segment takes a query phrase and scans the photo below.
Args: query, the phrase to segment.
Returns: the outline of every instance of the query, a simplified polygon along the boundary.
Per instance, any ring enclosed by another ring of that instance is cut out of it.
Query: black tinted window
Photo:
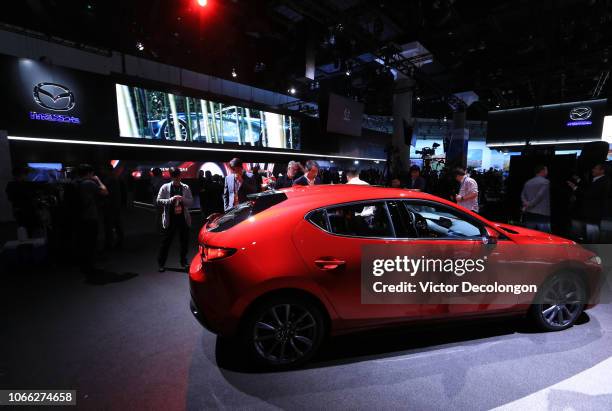
[[[373,203],[364,203],[328,208],[327,211],[331,233],[360,237],[392,237],[392,233],[390,224],[383,201]]]
[[[266,191],[266,192],[249,195],[248,200],[230,209],[222,216],[208,223],[207,230],[214,232],[219,232],[227,230],[247,219],[263,211],[287,200],[286,194],[279,191]]]
[[[208,227],[208,231],[217,232],[224,231],[236,225],[245,220],[252,215],[252,204],[249,202],[245,202],[231,209],[225,214],[217,219],[211,222]]]
[[[407,201],[404,203],[412,216],[418,237],[425,238],[473,238],[482,236],[482,230],[478,224],[467,219],[459,213],[446,206],[429,203],[415,203]]]
[[[308,222],[309,221],[320,228],[325,230],[329,230],[325,213],[325,210],[318,210],[309,214],[308,218]]]
[[[387,203],[397,238],[414,238],[418,237],[414,223],[413,215],[409,212],[403,203],[399,201],[391,201]]]

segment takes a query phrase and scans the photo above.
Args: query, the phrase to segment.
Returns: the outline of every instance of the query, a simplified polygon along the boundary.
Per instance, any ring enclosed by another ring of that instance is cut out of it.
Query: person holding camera
[[[171,245],[175,233],[178,233],[180,245],[180,264],[182,269],[188,269],[188,264],[187,259],[189,228],[191,224],[191,220],[189,212],[189,208],[193,203],[193,198],[189,186],[181,182],[181,173],[180,169],[172,167],[169,171],[172,181],[161,186],[156,201],[158,206],[162,208],[162,219],[161,244],[158,255],[158,266],[159,272],[164,272],[169,249]]]

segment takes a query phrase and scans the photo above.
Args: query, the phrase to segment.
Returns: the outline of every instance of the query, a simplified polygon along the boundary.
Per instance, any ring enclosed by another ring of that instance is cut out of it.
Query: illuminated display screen
[[[144,138],[148,139],[223,144],[267,148],[291,149],[300,150],[300,127],[299,120],[292,116],[191,97],[187,97],[164,92],[117,84],[116,89],[120,137]]]

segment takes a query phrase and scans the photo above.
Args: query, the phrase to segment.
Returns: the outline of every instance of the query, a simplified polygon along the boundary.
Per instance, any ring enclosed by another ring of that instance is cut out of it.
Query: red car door
[[[502,278],[508,278],[511,270],[516,270],[519,264],[515,262],[511,269],[506,259],[513,255],[507,240],[501,241],[497,244],[488,244],[489,234],[483,223],[458,209],[447,205],[430,201],[416,200],[405,200],[403,202],[409,214],[408,218],[413,218],[419,243],[427,238],[432,248],[440,251],[434,254],[439,258],[449,258],[454,260],[470,258],[473,262],[479,261],[486,269],[481,273],[476,272],[436,273],[428,273],[430,281],[457,284],[461,287],[463,281],[480,285],[502,282]],[[432,294],[427,301],[423,301],[422,316],[449,317],[488,311],[513,309],[516,305],[517,299],[513,296],[496,299],[492,295],[478,292],[436,295]]]
[[[366,245],[396,244],[387,206],[384,201],[369,201],[328,207],[310,213],[296,228],[293,239],[313,278],[324,291],[341,318],[347,322],[347,326],[358,327],[373,322],[379,324],[404,320],[419,317],[420,309],[419,304],[361,304],[361,263],[362,247]]]

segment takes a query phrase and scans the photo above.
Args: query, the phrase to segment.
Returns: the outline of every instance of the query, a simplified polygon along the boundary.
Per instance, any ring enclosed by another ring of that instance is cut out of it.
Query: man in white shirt
[[[370,185],[365,181],[361,180],[359,177],[359,171],[355,168],[349,168],[346,172],[347,179],[347,183],[345,184],[360,185]]]
[[[459,193],[455,197],[457,204],[472,211],[477,213],[479,211],[478,200],[478,185],[476,181],[469,176],[463,168],[457,168],[454,172],[455,179],[460,184]]]

